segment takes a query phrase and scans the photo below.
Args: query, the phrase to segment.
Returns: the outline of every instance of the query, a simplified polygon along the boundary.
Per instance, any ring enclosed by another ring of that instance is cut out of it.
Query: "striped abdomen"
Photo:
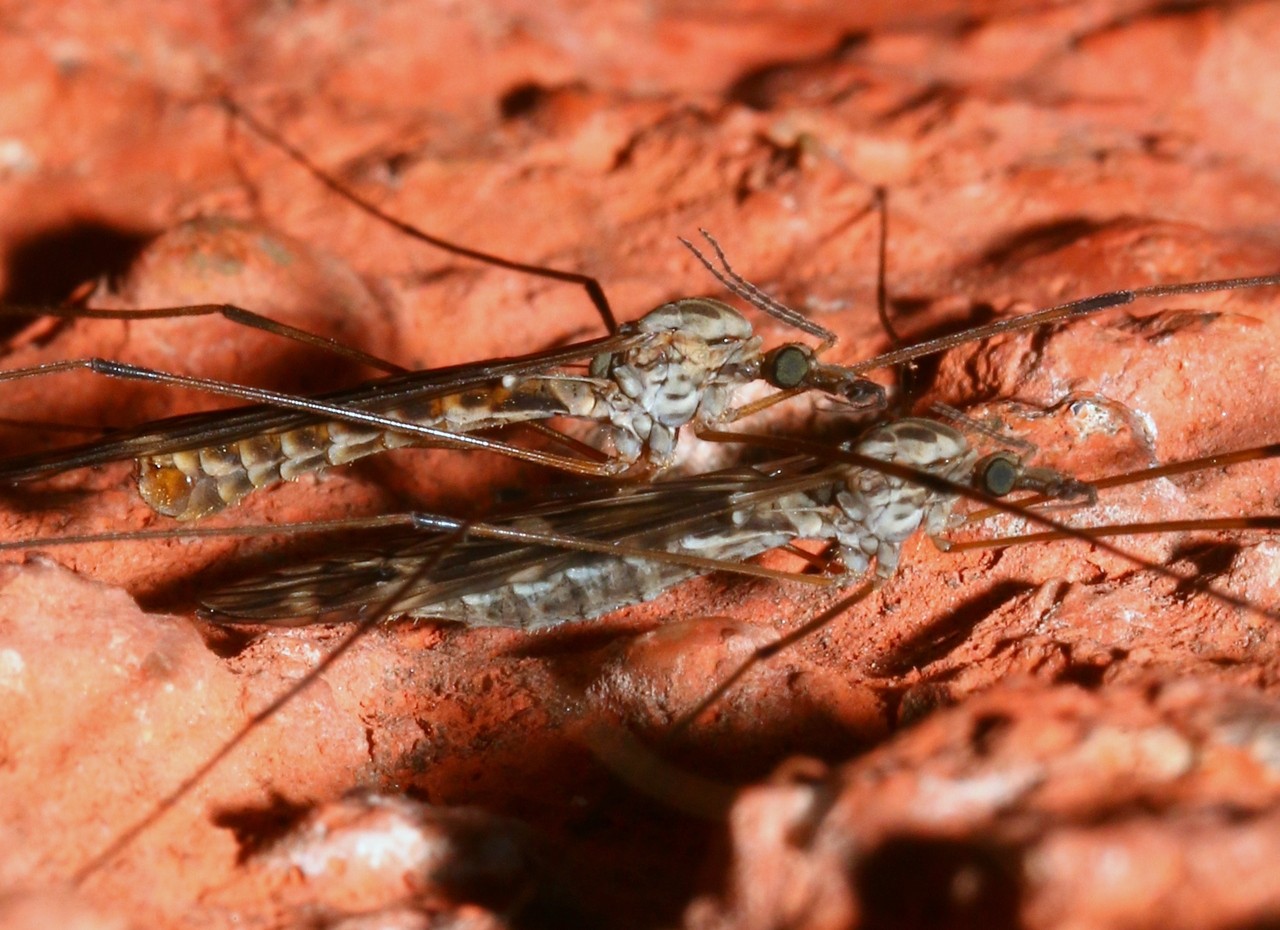
[[[498,626],[533,630],[550,627],[572,620],[585,620],[655,598],[669,588],[706,570],[641,558],[585,554],[572,566],[547,572],[537,566],[513,577],[505,585],[446,601],[396,605],[395,612],[417,617],[459,622],[472,626]],[[689,538],[666,548],[673,553],[688,552],[702,557],[738,561],[784,544],[796,535],[794,531],[765,534],[741,531],[710,543],[704,538]]]
[[[413,435],[345,422],[329,422],[256,435],[227,444],[138,458],[138,489],[145,502],[159,513],[182,520],[197,519],[239,502],[252,491],[349,463],[372,454],[401,447],[445,444]],[[538,378],[525,380],[513,388],[494,385],[399,406],[379,413],[413,423],[463,433],[560,416],[593,417],[602,403],[603,388],[598,382],[584,379]]]

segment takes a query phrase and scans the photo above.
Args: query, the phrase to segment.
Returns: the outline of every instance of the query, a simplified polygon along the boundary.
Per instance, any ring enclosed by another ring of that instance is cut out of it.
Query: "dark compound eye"
[[[1001,497],[1010,493],[1015,487],[1020,470],[1018,462],[1012,457],[1002,454],[993,454],[979,464],[978,475],[981,489],[992,496]]]
[[[796,344],[788,344],[771,351],[766,357],[764,374],[767,381],[777,387],[785,389],[796,387],[803,383],[808,376],[811,369],[811,354],[808,349]]]

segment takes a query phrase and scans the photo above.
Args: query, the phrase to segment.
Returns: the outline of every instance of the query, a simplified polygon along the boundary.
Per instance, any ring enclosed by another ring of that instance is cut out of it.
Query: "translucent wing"
[[[343,549],[340,555],[309,560],[234,584],[201,599],[216,619],[307,623],[322,618],[348,618],[373,605],[381,604],[426,564],[433,565],[429,574],[403,589],[389,612],[455,620],[480,625],[540,627],[574,616],[594,616],[620,606],[645,600],[679,580],[714,569],[743,571],[739,560],[784,543],[784,538],[734,526],[733,516],[746,505],[753,509],[812,488],[831,485],[834,469],[817,459],[794,458],[763,468],[736,468],[709,475],[634,487],[581,489],[576,493],[476,525],[451,520],[423,521],[424,525],[466,530],[460,542],[455,532],[395,529]],[[681,539],[697,537],[694,547],[681,547]]]

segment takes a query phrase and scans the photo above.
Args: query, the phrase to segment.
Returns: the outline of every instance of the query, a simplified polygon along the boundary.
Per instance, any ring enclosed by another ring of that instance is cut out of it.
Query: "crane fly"
[[[155,381],[258,402],[254,406],[177,417],[146,424],[70,448],[17,456],[0,461],[0,481],[25,481],[119,460],[136,459],[140,495],[157,512],[184,520],[202,517],[239,502],[252,491],[394,448],[429,445],[489,450],[582,474],[616,475],[639,463],[660,470],[673,463],[677,431],[684,425],[720,426],[737,418],[730,404],[734,389],[757,379],[788,389],[826,389],[859,410],[883,407],[883,391],[872,382],[821,363],[802,344],[789,344],[765,354],[745,317],[718,300],[691,298],[664,304],[609,337],[526,356],[422,372],[406,372],[319,397],[301,397],[155,371],[102,359],[77,360],[0,373],[0,381],[81,369],[115,377]],[[475,434],[556,417],[598,422],[612,453],[579,458],[525,448]]]
[[[826,364],[816,356],[835,342],[835,335],[768,297],[732,271],[715,241],[708,236],[724,268],[721,272],[690,245],[706,266],[733,290],[773,316],[824,338],[817,350],[789,342],[766,352],[747,319],[722,301],[693,297],[665,304],[604,339],[533,355],[423,372],[404,372],[349,389],[308,398],[158,371],[93,357],[0,372],[0,382],[82,369],[113,377],[158,382],[256,402],[253,406],[182,416],[141,425],[86,444],[0,459],[0,482],[21,482],[120,460],[136,459],[140,495],[156,512],[183,520],[200,518],[236,503],[255,490],[397,447],[431,445],[489,450],[583,474],[616,475],[640,462],[660,471],[673,464],[678,431],[688,424],[707,434],[778,400],[808,390],[826,391],[857,412],[870,416],[886,409],[884,389],[862,376],[869,372],[934,354],[963,343],[1085,316],[1143,299],[1276,285],[1280,276],[1264,276],[1146,287],[1085,298],[897,350],[848,367]],[[615,454],[594,460],[522,448],[478,433],[557,417],[586,420],[599,424]],[[780,390],[763,401],[735,407],[734,391],[758,379]],[[166,314],[163,310],[81,311],[95,317],[146,319]],[[231,319],[262,321],[235,308],[219,308]],[[270,322],[271,331],[295,337],[297,332]],[[306,334],[311,345],[328,341]]]
[[[774,402],[768,399],[737,408],[734,393],[751,382],[762,381],[786,393],[822,390],[857,410],[883,410],[884,390],[857,372],[821,362],[818,356],[836,342],[835,334],[767,296],[731,270],[717,242],[704,232],[723,268],[718,268],[690,243],[684,244],[729,289],[782,323],[820,340],[816,348],[789,342],[766,352],[747,318],[720,300],[695,298],[671,301],[620,327],[598,282],[584,275],[524,264],[450,243],[391,216],[335,182],[287,142],[229,100],[227,109],[349,202],[416,239],[453,254],[511,270],[583,285],[610,333],[606,337],[548,351],[428,371],[413,371],[230,304],[132,310],[93,310],[4,307],[4,314],[128,320],[217,315],[389,373],[388,377],[315,397],[302,397],[151,369],[96,357],[55,362],[0,373],[1,382],[82,370],[109,377],[152,382],[250,402],[252,406],[143,423],[86,444],[0,459],[0,482],[24,482],[120,460],[136,460],[140,495],[154,511],[183,520],[197,519],[236,504],[253,491],[391,449],[421,445],[483,449],[585,475],[617,475],[635,468],[662,471],[674,462],[677,432],[687,424],[699,429],[721,427]],[[486,433],[521,423],[550,435],[576,453],[568,455],[514,445]],[[605,449],[585,446],[543,426],[552,417],[597,423]]]
[[[483,524],[420,514],[384,519],[376,538],[345,546],[339,556],[300,560],[205,594],[200,601],[215,622],[282,624],[359,618],[375,608],[379,616],[405,616],[464,624],[537,630],[589,619],[650,599],[689,577],[712,570],[786,579],[787,573],[740,564],[741,560],[803,540],[824,542],[831,552],[823,575],[790,575],[790,580],[840,585],[866,582],[850,600],[854,604],[894,577],[904,543],[922,529],[940,548],[957,551],[1071,539],[1094,543],[1142,568],[1185,582],[1189,580],[1159,564],[1125,554],[1102,540],[1116,536],[1232,529],[1272,530],[1280,526],[1280,517],[1239,517],[1084,526],[1061,522],[1043,507],[1092,508],[1101,491],[1275,456],[1280,445],[1271,444],[1082,481],[1050,468],[1034,466],[1008,447],[981,452],[961,430],[937,420],[907,418],[886,422],[834,450],[804,442],[807,455],[637,488],[577,494]],[[947,532],[961,524],[977,525],[999,514],[1013,514],[1040,526],[1038,533],[950,540]],[[752,664],[815,631],[807,623],[752,660]],[[954,511],[964,497],[990,505],[965,517]],[[1236,607],[1251,606],[1230,595],[1210,590],[1210,595]],[[779,448],[795,447],[795,440],[778,440]],[[1016,504],[1001,499],[1026,491]],[[715,689],[705,708],[728,686]]]
[[[908,417],[875,427],[857,441],[839,448],[864,464],[831,463],[815,455],[601,494],[579,494],[480,527],[421,515],[410,519],[417,531],[398,532],[363,549],[347,547],[338,557],[279,568],[201,598],[215,618],[266,622],[343,611],[358,613],[370,605],[381,604],[429,559],[437,566],[388,606],[390,614],[534,630],[596,616],[651,599],[697,571],[718,568],[801,539],[824,540],[837,550],[844,580],[866,576],[873,563],[878,584],[895,572],[903,542],[922,527],[935,537],[947,527],[956,496],[917,482],[933,476],[946,483],[1001,495],[1034,487],[1059,500],[1087,497],[1092,490],[1064,475],[1028,467],[1009,452],[980,457],[961,432],[940,422]],[[436,528],[469,536],[437,559],[442,540],[429,531]],[[923,474],[915,484],[883,471],[896,463]],[[551,557],[538,538],[562,539],[567,548]],[[622,547],[648,554],[614,557],[609,550]],[[573,548],[588,541],[597,548],[589,555]]]
[[[317,608],[360,619],[320,663],[251,718],[248,725],[143,818],[77,871],[86,880],[112,861],[236,749],[263,721],[270,720],[331,668],[372,626],[404,610],[426,617],[448,614],[437,606],[448,603],[456,619],[474,621],[486,598],[497,612],[483,615],[498,622],[514,600],[543,596],[551,606],[530,625],[587,617],[642,598],[685,578],[712,570],[744,572],[740,559],[802,537],[831,539],[820,531],[839,512],[840,473],[863,473],[916,499],[915,521],[940,536],[951,526],[950,509],[957,499],[981,497],[981,506],[995,506],[986,496],[968,489],[979,458],[967,442],[954,445],[942,474],[882,461],[858,444],[848,449],[804,446],[794,440],[774,439],[788,460],[603,492],[581,491],[514,517],[507,526],[415,517],[393,533],[398,550],[380,551],[377,539],[365,544],[374,557],[349,544],[343,556],[240,582],[202,597],[210,610],[246,613],[260,623],[267,612],[286,622]],[[824,628],[885,585],[878,573],[835,605],[766,643],[717,681],[706,683],[704,699],[682,709],[671,725],[673,735],[691,726],[755,668]],[[1002,491],[1006,484],[1046,492],[1053,500],[1088,501],[1089,486],[1103,493],[1125,481],[1123,475],[1080,483],[1061,472],[1027,470],[1015,457],[990,459],[996,471],[982,479],[987,490]],[[1215,524],[1156,525],[1154,532],[1276,529],[1276,518],[1235,518]],[[841,546],[848,573],[793,576],[798,583],[855,582],[861,545]],[[958,432],[950,426],[906,420],[902,430],[923,429],[952,445]],[[875,544],[875,571],[892,567],[902,541],[891,537],[887,549]],[[1051,525],[1047,531],[1087,538],[1106,548],[1105,529],[1064,530]],[[1153,561],[1128,563],[1185,582],[1185,576]],[[733,529],[735,519],[755,533],[720,541],[726,524]],[[606,562],[627,565],[620,583],[597,567]],[[1230,462],[1215,457],[1177,467],[1217,467]],[[1208,595],[1239,607],[1239,597],[1215,589]],[[626,551],[621,557],[591,548],[591,541]],[[1240,453],[1242,461],[1276,451],[1267,447]],[[1122,526],[1109,531],[1125,534],[1143,532],[1139,526]],[[584,603],[584,592],[604,590],[599,598]],[[748,561],[745,573],[770,575],[772,570],[758,571]],[[893,420],[871,431],[894,431]],[[600,752],[617,760],[621,754],[614,749]],[[574,570],[580,573],[578,582],[566,584]]]

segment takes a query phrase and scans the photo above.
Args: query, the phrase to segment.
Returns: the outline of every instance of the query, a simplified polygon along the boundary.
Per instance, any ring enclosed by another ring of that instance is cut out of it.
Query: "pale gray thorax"
[[[876,576],[884,580],[892,576],[898,565],[902,544],[923,526],[930,535],[938,535],[946,529],[957,497],[868,468],[850,469],[843,488],[836,492],[835,501],[847,518],[837,535],[847,571],[863,574],[874,557]],[[861,437],[853,449],[864,456],[921,470],[958,484],[969,484],[978,457],[963,435],[951,427],[935,421],[908,418],[877,426]]]
[[[631,404],[621,405],[611,419],[610,435],[620,458],[633,463],[643,456],[658,469],[672,464],[679,428],[690,423],[703,425],[718,424],[729,407],[734,387],[758,376],[762,341],[755,335],[749,322],[730,306],[711,299],[691,298],[668,303],[645,315],[633,325],[635,331],[649,336],[637,345],[600,362],[597,371],[612,380]]]

